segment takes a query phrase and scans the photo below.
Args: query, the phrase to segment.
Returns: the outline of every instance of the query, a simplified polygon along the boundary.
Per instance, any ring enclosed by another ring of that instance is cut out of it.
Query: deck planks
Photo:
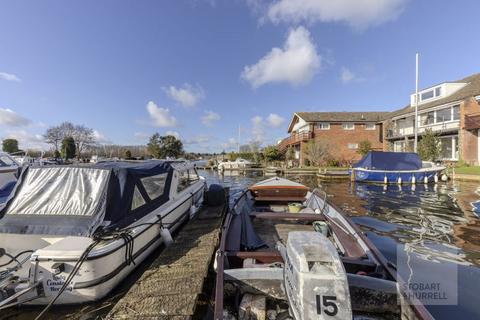
[[[107,319],[115,320],[126,319],[160,319],[171,320],[190,319],[194,318],[199,298],[203,290],[206,277],[218,243],[223,215],[225,208],[221,207],[207,207],[200,212],[197,217],[187,223],[175,238],[174,243],[163,251],[131,288],[124,297],[120,299],[108,315]]]

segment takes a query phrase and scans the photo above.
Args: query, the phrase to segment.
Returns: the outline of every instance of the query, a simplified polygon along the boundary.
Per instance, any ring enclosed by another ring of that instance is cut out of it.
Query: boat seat
[[[324,216],[320,214],[312,213],[288,213],[268,211],[266,212],[251,212],[249,216],[260,219],[283,220],[295,220],[311,222],[316,221],[321,221],[325,220]]]
[[[350,258],[359,259],[364,259],[368,257],[362,247],[358,244],[357,239],[350,234],[346,232],[341,228],[334,222],[329,223],[332,231],[335,235],[345,251],[343,255]],[[334,221],[337,219],[331,218],[327,218]]]

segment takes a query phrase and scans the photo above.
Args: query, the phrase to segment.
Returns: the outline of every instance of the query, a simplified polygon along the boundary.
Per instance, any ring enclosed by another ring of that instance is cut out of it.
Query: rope
[[[125,252],[125,261],[127,265],[134,264],[135,266],[134,257],[134,237],[128,232],[133,229],[142,226],[151,226],[157,224],[161,226],[166,225],[162,223],[162,217],[158,214],[158,220],[150,223],[144,223],[124,228],[120,230],[106,233],[101,232],[93,235],[93,242],[87,247],[76,263],[74,267],[62,286],[55,297],[42,311],[34,320],[39,320],[44,316],[72,281],[74,277],[79,270],[85,260],[87,259],[88,255],[93,249],[97,245],[102,241],[115,240],[120,238],[124,240],[126,249]]]
[[[8,265],[14,261],[15,261],[19,264],[21,264],[21,262],[17,260],[18,257],[26,253],[32,253],[35,251],[31,250],[26,250],[24,251],[23,251],[14,256],[13,256],[6,252],[4,254],[10,257],[10,261],[9,261],[6,263],[0,265],[0,267],[3,267]]]

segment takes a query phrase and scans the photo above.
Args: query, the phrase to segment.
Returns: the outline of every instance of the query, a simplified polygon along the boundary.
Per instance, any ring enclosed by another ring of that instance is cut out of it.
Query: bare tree
[[[319,139],[312,139],[305,145],[304,154],[307,160],[314,166],[318,166],[326,161],[330,154],[330,147],[328,141]]]
[[[70,137],[74,139],[77,152],[77,157],[80,158],[81,154],[88,147],[95,145],[95,135],[93,129],[85,127],[84,125],[75,125],[70,122],[64,122],[59,125],[48,128],[46,132],[43,136],[46,142],[53,145],[57,152],[60,144],[65,138]]]
[[[85,127],[84,125],[75,125],[74,128],[72,136],[75,142],[77,153],[77,158],[81,158],[80,157],[83,151],[87,148],[91,146],[95,145],[96,141],[94,131],[93,129]]]
[[[43,136],[45,140],[45,142],[53,145],[55,151],[59,151],[59,146],[62,141],[64,137],[64,136],[59,126],[54,126],[56,127],[52,127],[48,128],[46,132]]]

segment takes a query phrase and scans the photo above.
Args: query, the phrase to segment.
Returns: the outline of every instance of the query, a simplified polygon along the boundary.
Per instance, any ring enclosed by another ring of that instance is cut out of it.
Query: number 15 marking
[[[323,306],[323,310],[327,316],[335,316],[338,312],[338,307],[336,303],[333,301],[336,301],[336,296],[324,296],[316,295],[316,300],[317,314],[321,314],[322,310],[322,306]]]

